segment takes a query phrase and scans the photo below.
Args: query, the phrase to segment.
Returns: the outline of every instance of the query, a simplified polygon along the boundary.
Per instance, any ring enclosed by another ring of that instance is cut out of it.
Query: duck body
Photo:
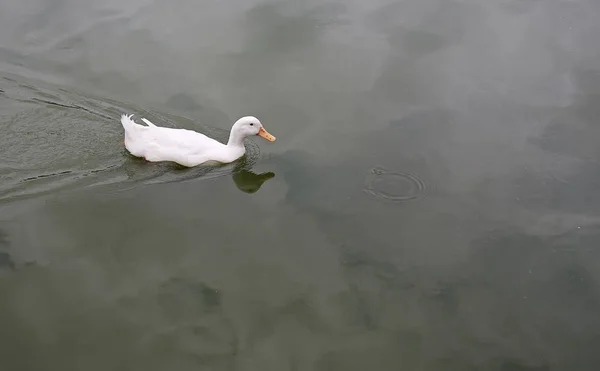
[[[258,135],[270,141],[275,141],[275,137],[268,133],[262,126],[259,120],[252,116],[243,117],[234,123],[231,130],[228,143],[224,144],[203,134],[191,130],[160,127],[155,125],[145,118],[140,119],[148,126],[141,125],[132,120],[130,115],[121,115],[121,123],[124,129],[124,143],[126,148],[133,156],[142,157],[151,162],[171,161],[187,167],[191,167],[210,162],[223,163],[230,163],[242,157],[245,153],[244,138],[253,135]]]

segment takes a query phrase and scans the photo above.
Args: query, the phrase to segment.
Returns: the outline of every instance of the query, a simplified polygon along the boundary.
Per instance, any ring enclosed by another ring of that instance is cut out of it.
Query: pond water
[[[0,0],[0,370],[358,370],[596,370],[600,368],[600,42],[600,3],[594,0],[482,0],[266,1],[200,2],[190,0],[150,1]],[[149,163],[129,155],[122,145],[121,113],[147,118],[157,125],[192,129],[225,141],[232,123],[243,115],[255,115],[278,140],[247,139],[247,155],[233,164],[186,169],[169,163]]]

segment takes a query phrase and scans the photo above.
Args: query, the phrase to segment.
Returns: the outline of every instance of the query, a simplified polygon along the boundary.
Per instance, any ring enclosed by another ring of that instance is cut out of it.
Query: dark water
[[[189,0],[151,1],[0,0],[0,370],[448,370],[543,371],[547,370],[600,370],[600,9],[596,0],[473,0],[202,2]],[[185,169],[169,164],[149,164],[129,156],[123,148],[119,114],[128,112],[166,126],[191,128],[224,140],[234,119],[255,114],[278,140],[274,143],[250,139],[246,158],[228,166]]]

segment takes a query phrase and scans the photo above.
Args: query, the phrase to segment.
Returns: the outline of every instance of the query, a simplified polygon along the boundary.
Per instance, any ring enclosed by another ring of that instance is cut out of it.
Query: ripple
[[[67,90],[53,85],[17,76],[13,79],[0,75],[0,87],[3,91],[0,103],[0,121],[4,130],[0,142],[0,205],[21,199],[36,197],[52,193],[92,187],[107,187],[113,190],[124,190],[160,183],[178,182],[201,178],[205,179],[231,175],[250,170],[260,157],[260,149],[252,139],[245,140],[246,154],[239,160],[230,164],[213,165],[209,164],[188,168],[169,162],[147,163],[132,156],[119,143],[122,139],[122,129],[119,119],[121,113],[132,113],[138,118],[145,117],[161,126],[191,129],[201,132],[222,142],[227,142],[230,128],[220,128],[202,123],[213,120],[196,121],[173,114],[145,109],[135,105]]]
[[[395,202],[402,202],[414,200],[422,198],[428,189],[427,183],[416,175],[404,172],[389,171],[381,167],[377,167],[372,169],[365,182],[365,192],[370,195],[383,200]]]

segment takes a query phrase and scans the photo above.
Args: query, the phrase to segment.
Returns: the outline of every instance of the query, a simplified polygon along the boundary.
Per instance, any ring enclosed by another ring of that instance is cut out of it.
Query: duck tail
[[[131,132],[137,128],[135,127],[141,126],[137,124],[130,118],[134,115],[130,115],[122,114],[121,117],[121,123],[126,133]]]
[[[150,127],[158,127],[155,125],[151,122],[145,118],[142,118],[140,119]]]

